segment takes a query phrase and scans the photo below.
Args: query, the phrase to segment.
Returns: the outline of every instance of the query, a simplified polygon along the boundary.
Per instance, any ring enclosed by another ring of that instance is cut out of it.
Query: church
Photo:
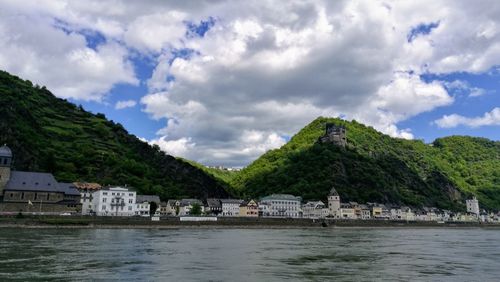
[[[21,212],[55,214],[70,212],[71,213],[79,213],[81,210],[80,193],[76,187],[71,183],[59,183],[52,174],[48,173],[17,171],[11,170],[12,162],[12,151],[5,145],[0,148],[0,213]]]

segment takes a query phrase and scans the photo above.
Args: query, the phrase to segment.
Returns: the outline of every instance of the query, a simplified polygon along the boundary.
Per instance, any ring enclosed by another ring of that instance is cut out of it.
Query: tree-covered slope
[[[215,197],[227,197],[226,185],[204,171],[184,161],[165,154],[156,146],[151,146],[128,133],[121,125],[107,120],[103,114],[94,115],[64,100],[56,98],[44,87],[33,86],[31,82],[22,80],[5,72],[0,71],[0,144],[6,143],[14,151],[14,169],[21,170],[52,172],[59,181],[95,181],[103,184],[128,185],[136,188],[139,192],[159,195],[164,199],[178,197],[194,197],[198,198]]]
[[[378,202],[419,206],[425,205],[446,208],[463,208],[465,199],[473,194],[478,196],[483,207],[500,209],[500,143],[481,138],[456,136],[438,139],[432,144],[425,144],[421,141],[392,138],[354,121],[350,122],[328,118],[318,118],[299,132],[282,148],[269,151],[235,176],[231,181],[236,190],[243,195],[257,197],[272,193],[290,193],[302,196],[306,199],[325,199],[331,186],[335,186],[344,201]],[[332,144],[321,144],[316,141],[324,134],[326,122],[346,125],[348,145],[345,149]]]

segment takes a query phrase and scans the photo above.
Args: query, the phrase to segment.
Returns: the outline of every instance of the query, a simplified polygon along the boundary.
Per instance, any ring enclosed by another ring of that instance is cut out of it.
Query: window
[[[103,192],[103,195],[108,195],[108,192]]]
[[[116,195],[114,194],[116,193],[112,193],[112,196]]]
[[[133,199],[129,199],[129,204],[132,204],[133,203]]]
[[[50,194],[51,193],[47,193],[47,200],[49,200]]]
[[[129,196],[132,197],[133,195],[133,193],[129,193]]]
[[[106,203],[107,202],[107,198],[103,198],[103,203]]]
[[[36,192],[34,195],[34,200],[37,200],[37,196],[38,196]]]
[[[21,199],[24,199],[24,192],[22,192],[21,195]]]

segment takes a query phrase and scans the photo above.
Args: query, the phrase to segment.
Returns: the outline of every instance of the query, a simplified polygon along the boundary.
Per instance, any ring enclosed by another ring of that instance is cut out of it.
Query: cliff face
[[[109,120],[102,114],[93,114],[64,100],[56,98],[44,87],[33,86],[31,82],[22,80],[5,72],[0,72],[0,144],[8,144],[13,151],[14,159],[13,165],[15,169],[48,172],[52,172],[59,181],[69,182],[78,181],[88,181],[116,185],[127,185],[135,188],[141,193],[160,195],[164,199],[178,197],[194,197],[203,199],[207,197],[227,197],[226,185],[197,167],[161,152],[157,146],[151,146],[128,133],[121,125]]]
[[[500,210],[500,143],[482,138],[455,136],[437,139],[433,144],[425,144],[421,141],[392,138],[354,121],[350,122],[329,118],[318,118],[299,132],[285,145],[280,149],[269,151],[242,171],[230,181],[241,194],[256,197],[272,193],[290,193],[302,196],[306,199],[326,199],[329,189],[334,185],[344,201],[366,202],[370,201],[415,206],[435,206],[443,208],[464,208],[465,199],[473,195],[478,197],[483,207]],[[330,142],[317,142],[325,133],[326,124],[335,124],[346,127],[347,143],[345,148]]]

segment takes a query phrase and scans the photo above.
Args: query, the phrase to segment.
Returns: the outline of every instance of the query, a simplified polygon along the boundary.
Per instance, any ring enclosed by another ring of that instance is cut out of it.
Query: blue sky
[[[439,3],[432,1],[407,2],[393,1],[287,1],[287,5],[270,1],[199,1],[195,2],[151,1],[144,3],[123,1],[107,2],[92,0],[81,2],[63,0],[32,2],[1,1],[0,16],[0,68],[49,88],[56,96],[68,99],[95,113],[102,113],[147,142],[159,145],[166,153],[191,159],[208,165],[245,166],[268,150],[282,146],[299,130],[318,116],[344,117],[348,120],[355,119],[394,137],[432,141],[440,136],[469,135],[499,140],[500,114],[499,86],[500,82],[500,5],[496,1]]]

